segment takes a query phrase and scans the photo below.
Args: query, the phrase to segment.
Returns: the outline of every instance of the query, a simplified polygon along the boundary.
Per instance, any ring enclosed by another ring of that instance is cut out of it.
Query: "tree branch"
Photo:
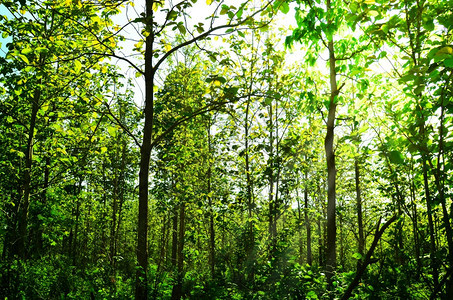
[[[393,215],[379,230],[379,227],[381,222],[380,218],[377,224],[376,230],[372,244],[366,255],[365,259],[358,269],[355,277],[348,287],[346,291],[341,298],[342,300],[346,300],[350,298],[354,289],[359,283],[361,278],[365,272],[367,267],[371,262],[371,258],[378,243],[384,232],[396,219],[398,215]]]

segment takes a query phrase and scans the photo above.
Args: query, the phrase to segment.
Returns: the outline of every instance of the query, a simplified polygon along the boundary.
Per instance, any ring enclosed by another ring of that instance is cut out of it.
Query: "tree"
[[[345,19],[349,13],[342,1],[338,1],[334,2],[327,0],[322,7],[311,1],[301,1],[297,3],[305,9],[298,8],[296,11],[296,19],[298,27],[294,31],[292,35],[288,37],[286,41],[287,45],[291,45],[295,41],[313,45],[317,51],[321,51],[321,45],[328,52],[329,82],[330,87],[327,117],[325,121],[327,130],[324,142],[328,175],[327,176],[328,199],[327,203],[327,232],[326,269],[329,280],[336,268],[336,239],[337,235],[336,214],[336,166],[334,148],[334,130],[336,123],[337,106],[340,102],[341,97],[340,92],[345,83],[338,85],[337,75],[338,69],[347,69],[341,66],[346,61],[354,57],[358,53],[363,50],[363,46],[359,44],[356,38],[350,36],[346,39],[335,41],[334,36],[342,30],[347,30],[346,25],[354,26],[352,23],[345,24]],[[314,64],[316,60],[316,53],[308,53],[308,60]]]
[[[71,106],[80,99],[80,95],[65,91],[69,87],[73,88],[84,85],[87,78],[95,78],[86,69],[101,70],[100,60],[89,58],[82,60],[75,54],[92,42],[81,38],[87,31],[96,33],[101,39],[105,32],[93,5],[81,7],[69,7],[53,1],[41,2],[30,2],[26,6],[12,1],[7,1],[3,3],[13,17],[9,19],[4,17],[0,26],[4,36],[10,36],[12,40],[8,45],[8,51],[2,69],[3,85],[10,91],[16,91],[8,97],[13,101],[2,102],[2,111],[11,123],[15,123],[22,127],[23,131],[22,135],[26,136],[25,143],[18,149],[11,148],[10,151],[16,151],[20,158],[22,166],[19,177],[22,178],[18,188],[13,224],[17,224],[17,235],[10,240],[16,240],[8,251],[12,254],[16,254],[21,258],[27,258],[27,243],[28,235],[30,198],[34,188],[40,186],[34,172],[36,157],[34,153],[39,134],[46,131],[49,126],[49,120],[56,122],[55,115],[63,112],[62,107]],[[77,22],[82,18],[84,13],[100,22],[95,26],[87,26],[84,31],[80,31]],[[49,185],[48,164],[44,166],[45,179],[44,186]],[[94,86],[91,93],[103,93],[101,86]],[[49,163],[50,156],[40,158]],[[43,192],[41,201],[45,202],[45,192]],[[66,154],[62,148],[56,148],[61,150]],[[108,43],[114,43],[113,39]]]
[[[255,16],[264,11],[272,12],[272,7],[268,1],[256,9],[250,7],[248,1],[237,7],[218,4],[217,8],[223,8],[219,13],[228,15],[227,23],[222,25],[215,25],[217,9],[214,10],[214,14],[210,17],[208,28],[204,29],[204,24],[196,24],[190,31],[184,20],[193,4],[187,0],[175,5],[170,4],[170,7],[165,7],[163,3],[150,0],[146,0],[145,10],[141,17],[137,18],[135,22],[143,26],[142,37],[137,50],[144,56],[144,70],[133,64],[138,73],[144,76],[145,82],[144,117],[143,133],[140,145],[139,197],[137,258],[139,267],[137,273],[135,298],[140,299],[147,299],[148,231],[148,194],[150,158],[152,150],[159,141],[166,135],[168,131],[161,134],[155,132],[154,123],[154,94],[155,78],[160,68],[172,54],[189,45],[208,38],[212,33],[224,29],[234,29],[242,25],[253,26]],[[163,39],[166,32],[171,27],[178,29],[183,37],[182,41],[175,40],[173,45]],[[201,114],[203,109],[189,116],[182,117],[175,122],[171,129],[196,115]],[[165,21],[161,24],[157,23],[156,14],[159,12],[165,15]],[[250,15],[242,17],[243,11],[251,10]],[[219,100],[209,105],[209,109],[219,104]],[[109,55],[117,57],[114,52]],[[141,50],[141,45],[144,45],[144,51]]]

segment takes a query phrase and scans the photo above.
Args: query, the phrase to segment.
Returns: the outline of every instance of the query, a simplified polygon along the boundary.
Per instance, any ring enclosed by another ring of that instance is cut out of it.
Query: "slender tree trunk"
[[[342,212],[340,212],[339,215],[339,228],[340,226],[339,232],[340,248],[339,252],[340,260],[340,265],[344,270],[345,262],[345,256],[344,237],[344,220],[343,218],[344,216]]]
[[[43,190],[40,196],[40,200],[41,204],[40,205],[44,208],[47,203],[47,191],[49,187],[50,165],[50,157],[48,156],[45,158],[44,175]],[[35,236],[35,254],[41,257],[43,254],[44,247],[43,242],[43,222],[40,220],[38,220],[37,225]]]
[[[269,158],[269,166],[268,164],[269,172],[268,178],[269,190],[268,198],[269,206],[269,234],[272,241],[276,238],[276,206],[274,198],[274,150],[273,146],[274,141],[273,130],[273,110],[272,103],[269,107],[269,145],[270,149]]]
[[[114,187],[113,186],[112,213],[112,218],[110,232],[110,261],[113,271],[115,268],[115,258],[116,252],[115,248],[117,217],[118,204],[119,186],[119,180],[118,175],[115,168],[115,173],[113,181]]]
[[[184,275],[183,265],[184,263],[184,258],[183,251],[184,247],[185,225],[185,204],[181,203],[179,207],[180,208],[179,217],[179,238],[178,242],[177,265],[177,279],[175,284],[173,287],[171,299],[174,300],[180,300],[182,296],[182,287]]]
[[[121,225],[123,205],[125,201],[125,194],[126,184],[125,180],[126,172],[126,161],[127,141],[123,137],[122,149],[120,179],[119,178],[120,184],[118,192],[118,199],[117,218],[115,234],[113,238],[114,240],[114,254],[116,255],[118,248],[120,231]]]
[[[327,220],[327,238],[326,261],[326,275],[329,282],[336,269],[337,262],[336,261],[336,197],[336,170],[334,149],[333,145],[334,139],[334,132],[336,113],[336,98],[339,92],[337,85],[336,72],[336,61],[334,49],[334,42],[332,37],[328,42],[330,77],[330,99],[327,123],[327,131],[325,139],[325,150],[327,163],[328,181],[327,179],[328,187]],[[331,1],[327,0],[327,13],[331,13]],[[328,25],[332,24],[331,17],[328,20]]]
[[[356,199],[356,208],[357,214],[358,236],[358,252],[363,258],[365,247],[365,242],[363,230],[363,226],[362,205],[361,191],[360,182],[360,170],[358,158],[356,157],[354,162],[355,172],[355,177]],[[358,264],[360,266],[361,259],[360,261],[359,259]]]
[[[72,247],[72,260],[73,266],[77,266],[77,255],[78,255],[77,251],[79,247],[78,246],[79,225],[80,211],[80,204],[81,206],[80,196],[82,189],[82,180],[80,177],[77,189],[75,191],[75,195],[77,198],[76,209],[76,213],[74,235]]]
[[[301,200],[299,197],[299,192],[297,188],[296,190],[297,210],[298,213],[297,224],[298,222],[297,226],[299,234],[298,245],[299,243],[299,256],[298,261],[301,266],[303,262],[303,244],[302,225],[302,215]]]
[[[35,90],[35,92],[32,101],[32,108],[26,149],[25,158],[25,164],[23,188],[23,196],[20,202],[19,212],[18,227],[17,253],[20,258],[25,259],[27,255],[26,245],[28,236],[28,230],[27,232],[31,186],[31,177],[33,161],[33,155],[34,133],[36,125],[37,114],[39,109],[39,103],[41,96],[41,92],[39,88]]]
[[[171,258],[172,264],[175,270],[176,270],[177,264],[177,259],[178,231],[178,206],[175,206],[174,208],[172,224],[172,249]]]
[[[311,228],[309,219],[308,214],[309,207],[308,202],[308,189],[307,182],[305,183],[304,194],[304,203],[305,205],[304,210],[305,224],[307,235],[307,242],[306,240],[307,246],[307,264],[312,265],[312,257],[311,236]],[[305,174],[305,180],[307,180],[307,174]]]
[[[81,200],[77,199],[76,207],[76,211],[75,226],[74,233],[71,250],[72,252],[72,262],[73,266],[77,266],[77,245],[79,226],[80,206],[80,201]]]
[[[147,279],[148,269],[148,218],[149,214],[148,209],[148,196],[150,161],[150,157],[152,148],[154,109],[154,97],[153,93],[154,81],[154,70],[152,65],[153,51],[153,41],[154,39],[153,32],[146,37],[145,42],[146,47],[145,52],[145,99],[143,137],[142,144],[140,148],[139,194],[139,206],[138,217],[137,240],[137,256],[138,266],[136,275],[135,296],[136,299],[148,299]],[[146,0],[146,13],[147,23],[152,29],[153,15],[153,0]]]
[[[248,240],[246,252],[249,260],[254,260],[253,256],[255,240],[254,235],[254,222],[252,221],[253,213],[253,209],[254,203],[252,191],[253,191],[252,184],[250,163],[249,144],[249,125],[250,101],[251,101],[250,96],[252,88],[252,80],[249,87],[249,95],[246,102],[245,121],[244,129],[245,133],[245,162],[246,184],[246,189],[248,220]],[[254,278],[254,272],[252,271],[250,277]]]
[[[324,264],[324,259],[325,249],[323,241],[324,241],[322,227],[321,221],[322,217],[323,216],[319,216],[317,221],[318,233],[318,258],[319,266],[323,266]]]
[[[160,272],[161,268],[164,263],[165,259],[166,247],[167,234],[168,232],[167,227],[168,223],[167,220],[167,216],[168,215],[164,214],[162,223],[162,227],[160,241],[160,251],[158,263],[157,268],[157,272]]]
[[[450,269],[453,269],[453,232],[451,222],[451,216],[448,211],[446,202],[445,191],[445,172],[444,168],[445,164],[444,157],[444,137],[445,131],[444,127],[445,117],[444,88],[441,95],[440,112],[439,141],[438,144],[437,164],[434,173],[436,186],[442,210],[442,219],[447,239],[447,243],[449,251],[448,254],[449,265]],[[446,282],[446,297],[449,299],[453,298],[453,277],[451,277]],[[449,82],[453,75],[451,71],[447,82]],[[430,160],[430,165],[434,170],[434,166]]]
[[[431,271],[433,279],[434,286],[437,286],[439,282],[438,265],[435,253],[437,250],[435,236],[435,232],[431,202],[431,198],[428,177],[428,167],[426,161],[426,155],[423,153],[421,153],[422,159],[423,177],[425,198],[426,202],[428,222],[430,241],[430,259]],[[420,125],[420,133],[423,138],[424,135],[424,123]]]
[[[414,244],[414,250],[416,258],[417,268],[417,277],[421,276],[422,264],[420,257],[420,250],[421,244],[420,246],[419,236],[418,231],[419,233],[418,224],[418,212],[416,202],[415,186],[414,179],[409,176],[410,187],[411,199],[411,205],[413,218],[412,221],[413,226]]]
[[[211,278],[214,279],[215,277],[215,237],[214,216],[214,210],[212,200],[212,196],[211,183],[212,177],[211,154],[212,150],[211,139],[211,133],[210,131],[211,127],[211,123],[209,119],[208,130],[208,161],[208,194],[209,216],[209,233],[210,237],[209,242],[209,262],[211,274]]]

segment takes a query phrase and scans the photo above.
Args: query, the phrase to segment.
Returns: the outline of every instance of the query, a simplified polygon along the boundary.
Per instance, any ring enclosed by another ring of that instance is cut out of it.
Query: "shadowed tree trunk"
[[[209,120],[207,135],[208,135],[208,182],[207,181],[208,189],[208,194],[209,216],[209,262],[211,274],[211,278],[214,279],[215,275],[215,242],[214,211],[212,199],[212,195],[211,184],[212,177],[211,154],[212,150],[211,139],[211,120]]]
[[[360,184],[360,169],[359,164],[358,157],[356,157],[354,162],[355,176],[356,201],[357,222],[358,228],[358,252],[363,258],[365,246],[365,242],[363,230],[363,226],[362,205],[361,189]],[[362,260],[358,260],[358,264],[360,265],[361,261]]]
[[[306,245],[307,251],[307,264],[312,265],[312,257],[311,236],[311,230],[310,221],[308,215],[309,206],[308,205],[308,193],[307,174],[305,174],[305,181],[306,179],[304,190],[304,206],[305,204],[304,210],[305,224],[307,235],[307,247]]]
[[[336,170],[334,148],[334,133],[336,114],[336,98],[339,92],[337,85],[336,72],[336,61],[334,48],[333,36],[328,42],[330,77],[330,91],[329,108],[327,122],[327,131],[325,139],[325,150],[326,156],[328,177],[327,184],[328,195],[327,210],[327,230],[326,265],[326,274],[329,282],[336,269],[336,216]],[[331,1],[327,0],[326,5],[326,11],[331,13]],[[328,25],[332,25],[332,19],[328,18]]]
[[[176,282],[173,287],[172,291],[171,300],[177,300],[181,299],[182,295],[182,287],[184,275],[183,265],[184,263],[184,257],[183,250],[184,246],[185,226],[185,204],[180,202],[179,209],[179,227],[177,256],[177,277]]]
[[[41,96],[41,91],[38,87],[34,92],[34,96],[32,100],[32,108],[26,148],[25,159],[25,165],[22,197],[18,211],[18,238],[16,243],[17,247],[15,253],[17,253],[20,258],[25,259],[27,255],[26,250],[27,246],[26,245],[28,237],[28,221],[31,187],[31,177],[33,161],[33,153],[34,135],[39,107],[39,103]]]

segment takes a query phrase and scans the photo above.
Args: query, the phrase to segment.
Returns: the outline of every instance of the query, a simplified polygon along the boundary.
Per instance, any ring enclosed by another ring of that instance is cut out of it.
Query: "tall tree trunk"
[[[160,272],[161,268],[164,263],[165,259],[166,247],[166,243],[168,231],[167,226],[169,222],[167,220],[167,216],[168,215],[164,214],[162,223],[162,227],[160,239],[160,252],[157,267],[157,272]]]
[[[184,247],[185,225],[185,204],[180,202],[179,225],[179,238],[178,242],[177,265],[177,279],[175,285],[173,286],[171,298],[173,300],[180,300],[182,296],[182,287],[184,275],[183,265],[184,263],[184,256],[183,251]]]
[[[416,258],[417,268],[417,276],[418,278],[421,274],[422,270],[422,264],[420,256],[420,246],[421,248],[418,231],[419,233],[418,224],[418,212],[416,202],[416,194],[415,192],[416,190],[413,176],[409,176],[410,188],[411,200],[412,216],[413,214],[412,222],[413,226],[414,244],[414,250]],[[411,165],[411,169],[412,171],[412,167]]]
[[[437,252],[436,248],[435,231],[433,218],[432,205],[431,195],[429,185],[429,177],[428,172],[427,159],[426,154],[421,151],[422,162],[423,176],[424,189],[427,212],[428,222],[430,241],[430,259],[431,271],[434,285],[437,286],[439,283],[438,265],[435,253]],[[420,135],[424,141],[425,127],[424,122],[421,122],[420,127]],[[421,107],[418,109],[421,110]]]
[[[246,246],[247,247],[246,251],[248,260],[254,260],[253,254],[254,250],[255,239],[254,234],[254,222],[252,221],[253,213],[253,206],[254,206],[252,181],[251,177],[250,158],[249,135],[249,131],[250,127],[248,119],[249,119],[252,85],[252,79],[250,82],[247,100],[246,104],[244,132],[245,138],[245,162],[246,184],[247,210],[248,214],[248,240]],[[254,276],[253,270],[250,274],[252,279]],[[253,72],[253,65],[252,70]]]
[[[302,225],[302,213],[301,200],[299,197],[299,191],[300,190],[296,189],[297,210],[298,214],[297,223],[298,226],[297,226],[299,234],[298,242],[299,246],[299,256],[298,261],[301,266],[303,263],[303,253],[304,255],[303,248],[303,244]]]
[[[339,240],[340,246],[339,253],[340,261],[339,263],[341,268],[344,269],[345,263],[345,256],[344,237],[344,218],[343,212],[340,212],[339,215]]]
[[[117,214],[117,218],[116,227],[113,238],[114,242],[113,252],[115,256],[117,254],[119,241],[119,236],[121,225],[123,205],[125,201],[125,197],[126,181],[125,179],[126,175],[126,162],[127,140],[122,137],[121,162],[120,172],[119,179],[118,195]]]
[[[363,258],[365,246],[365,242],[363,230],[363,226],[362,205],[361,191],[360,182],[360,172],[359,161],[358,157],[356,157],[354,162],[355,172],[355,178],[356,200],[357,223],[358,227],[358,252]],[[360,267],[360,264],[361,260],[358,260],[358,264]]]
[[[74,234],[72,244],[71,250],[72,256],[72,262],[73,266],[77,266],[77,252],[78,244],[77,246],[78,238],[79,225],[80,207],[80,199],[77,199],[76,207],[75,224]]]
[[[322,226],[321,222],[322,216],[319,216],[317,221],[318,233],[318,260],[319,266],[323,266],[324,264],[324,257],[325,251],[323,241],[324,241],[323,237]]]
[[[38,219],[36,225],[37,226],[35,230],[34,237],[34,244],[33,246],[35,254],[40,258],[43,254],[44,247],[43,240],[43,221]],[[45,161],[44,172],[44,176],[43,189],[40,196],[40,203],[41,207],[45,207],[47,202],[47,191],[49,187],[50,165],[50,157],[46,155]]]
[[[138,266],[136,274],[135,299],[148,299],[147,279],[148,269],[148,218],[149,214],[148,209],[148,196],[150,161],[150,157],[152,149],[153,128],[154,116],[154,96],[153,92],[154,82],[154,75],[155,71],[152,66],[153,50],[153,41],[154,39],[153,32],[146,37],[145,42],[145,94],[144,123],[142,144],[140,148],[139,194],[139,206],[138,217],[137,240],[137,256]],[[146,10],[147,26],[153,27],[153,0],[146,0]]]
[[[110,232],[110,246],[109,244],[110,252],[110,262],[114,273],[115,265],[115,258],[116,252],[115,248],[117,219],[118,202],[119,190],[119,180],[120,180],[117,172],[117,168],[116,167],[114,173],[113,186],[112,213],[111,217],[112,217]]]
[[[209,243],[209,262],[211,274],[211,278],[214,279],[215,277],[215,238],[214,215],[214,210],[212,200],[212,193],[211,186],[212,176],[211,155],[212,151],[211,138],[211,120],[209,120],[208,129],[208,174],[208,190],[207,188],[208,194],[209,216],[209,236],[210,234]]]
[[[39,103],[41,96],[41,91],[39,86],[35,91],[32,101],[32,108],[26,149],[25,158],[25,164],[23,188],[23,196],[20,202],[18,221],[18,229],[17,252],[18,256],[23,259],[27,257],[26,244],[28,235],[27,233],[30,198],[31,186],[31,177],[33,161],[33,155],[34,133],[36,125],[37,114],[39,109]]]
[[[336,98],[339,92],[337,85],[336,72],[336,61],[334,48],[333,36],[328,42],[330,77],[330,99],[327,123],[327,131],[325,139],[325,150],[327,163],[328,181],[327,179],[328,189],[327,218],[327,237],[326,260],[326,274],[329,282],[335,271],[337,263],[336,260],[336,198],[336,170],[334,149],[333,145],[334,141],[334,132],[336,113]],[[331,11],[331,1],[326,1],[328,15]],[[328,20],[328,27],[332,24],[331,16]]]
[[[445,108],[444,97],[445,89],[443,89],[441,94],[440,111],[439,139],[438,144],[437,164],[435,167],[430,159],[429,162],[432,169],[434,169],[435,182],[442,210],[442,219],[445,230],[449,252],[448,250],[449,269],[453,269],[453,231],[451,223],[451,216],[448,211],[446,202],[445,191],[445,175],[444,146],[445,130],[444,126],[445,118]],[[446,282],[446,297],[449,299],[453,298],[453,277],[450,277]],[[453,72],[450,72],[446,86],[449,86],[449,82],[453,75]]]
[[[172,246],[171,259],[172,265],[176,271],[177,263],[177,255],[178,235],[178,206],[175,205],[173,213],[172,224]]]
[[[272,241],[272,245],[276,235],[276,205],[274,197],[274,150],[273,146],[274,141],[273,130],[273,113],[272,102],[269,108],[269,148],[270,148],[268,169],[269,167],[268,176],[268,184],[269,191],[268,195],[269,209],[269,232],[270,238]]]
[[[304,209],[305,225],[307,236],[307,242],[306,240],[307,246],[306,245],[307,250],[307,264],[312,265],[312,257],[311,236],[311,228],[308,215],[309,206],[308,203],[308,189],[307,178],[307,174],[305,174],[305,178],[306,182],[305,181],[304,196],[304,205],[305,205]]]

